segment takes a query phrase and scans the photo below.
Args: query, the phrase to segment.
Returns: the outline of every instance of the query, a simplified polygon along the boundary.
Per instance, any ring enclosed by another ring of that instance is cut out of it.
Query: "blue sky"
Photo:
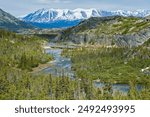
[[[103,10],[116,10],[120,9],[125,10],[130,10],[143,9],[150,10],[150,0],[0,0],[0,8],[1,8],[6,11],[14,15],[14,16],[18,16],[22,15],[27,14],[36,10],[43,8],[66,8],[70,9],[81,8],[95,8]]]

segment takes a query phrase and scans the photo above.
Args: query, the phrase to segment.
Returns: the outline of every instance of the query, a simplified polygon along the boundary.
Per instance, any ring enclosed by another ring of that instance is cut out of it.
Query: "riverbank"
[[[29,73],[36,73],[42,71],[42,70],[47,68],[51,66],[54,61],[53,59],[43,64],[40,64],[36,67],[31,69],[33,70]],[[43,50],[44,54],[47,49],[52,49],[48,44],[48,43],[44,41],[42,48],[43,48]],[[48,54],[47,52],[46,54]]]
[[[38,67],[33,68],[31,72],[29,73],[36,73],[42,71],[42,70],[47,68],[51,66],[52,65],[52,61],[51,61],[49,62],[48,62],[44,64],[39,64]]]

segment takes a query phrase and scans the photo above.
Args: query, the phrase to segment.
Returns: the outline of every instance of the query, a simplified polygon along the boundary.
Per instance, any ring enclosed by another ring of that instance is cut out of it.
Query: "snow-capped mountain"
[[[113,16],[117,15],[122,16],[127,16],[144,17],[150,15],[150,10],[140,10],[130,11],[124,10],[108,11],[100,10],[92,8],[90,9],[83,9],[79,8],[77,9],[72,10],[66,9],[41,9],[39,10],[19,18],[20,19],[26,22],[29,22],[33,24],[38,23],[38,25],[42,23],[43,25],[43,23],[47,25],[47,23],[60,24],[61,24],[61,21],[66,21],[67,23],[71,21],[71,22],[75,21],[78,22],[80,20],[87,19],[91,17],[98,17]],[[64,25],[65,27],[65,24]],[[57,28],[57,25],[56,26]]]
[[[41,9],[39,10],[24,16],[25,17],[21,17],[19,18],[27,22],[39,22],[37,23],[43,22],[47,22],[59,20],[73,20],[86,19],[92,17],[97,17],[112,16],[116,15],[125,16],[129,16],[144,17],[150,15],[150,10],[144,10],[128,11],[124,10],[110,11],[106,11],[94,9],[78,9],[80,8],[72,10],[66,9]]]

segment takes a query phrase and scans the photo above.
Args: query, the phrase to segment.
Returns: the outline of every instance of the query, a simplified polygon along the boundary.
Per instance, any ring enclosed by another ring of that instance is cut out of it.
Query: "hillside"
[[[64,55],[71,58],[73,64],[72,68],[75,72],[77,76],[77,78],[80,78],[84,80],[86,79],[90,79],[95,80],[99,82],[120,83],[127,83],[134,86],[139,83],[142,83],[148,90],[150,85],[147,85],[148,84],[150,83],[150,76],[149,78],[150,72],[150,48],[149,43],[150,45],[150,39],[143,44],[137,47],[128,48],[126,47],[113,47],[113,48],[94,46],[89,46],[78,48],[71,50],[65,50]],[[146,85],[148,86],[147,88]]]
[[[79,44],[83,43],[94,44],[98,44],[106,46],[137,46],[142,44],[150,38],[150,21],[146,21],[144,18],[128,17],[116,16],[112,16],[110,17],[106,17],[98,18],[94,17],[81,22],[79,25],[68,29],[63,32],[62,35],[61,40],[70,41]]]
[[[6,12],[1,9],[0,10],[0,27],[1,29],[5,29],[9,30],[16,31],[20,29],[25,29],[32,28],[34,27],[24,22],[19,20],[10,14]]]

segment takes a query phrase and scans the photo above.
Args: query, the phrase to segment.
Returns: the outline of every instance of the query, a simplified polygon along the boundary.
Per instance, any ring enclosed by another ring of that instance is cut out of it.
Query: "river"
[[[54,75],[55,76],[67,76],[71,78],[72,79],[74,79],[75,78],[74,73],[71,68],[72,64],[71,59],[69,58],[64,57],[61,55],[63,50],[63,49],[58,48],[58,45],[57,47],[56,45],[57,48],[45,49],[45,51],[48,55],[49,54],[53,55],[54,59],[54,61],[50,62],[51,66],[46,68],[41,71],[41,73]],[[49,44],[49,46],[53,46],[54,48],[54,44]],[[63,47],[65,48],[66,46],[62,46],[62,45],[59,47],[63,48]]]

